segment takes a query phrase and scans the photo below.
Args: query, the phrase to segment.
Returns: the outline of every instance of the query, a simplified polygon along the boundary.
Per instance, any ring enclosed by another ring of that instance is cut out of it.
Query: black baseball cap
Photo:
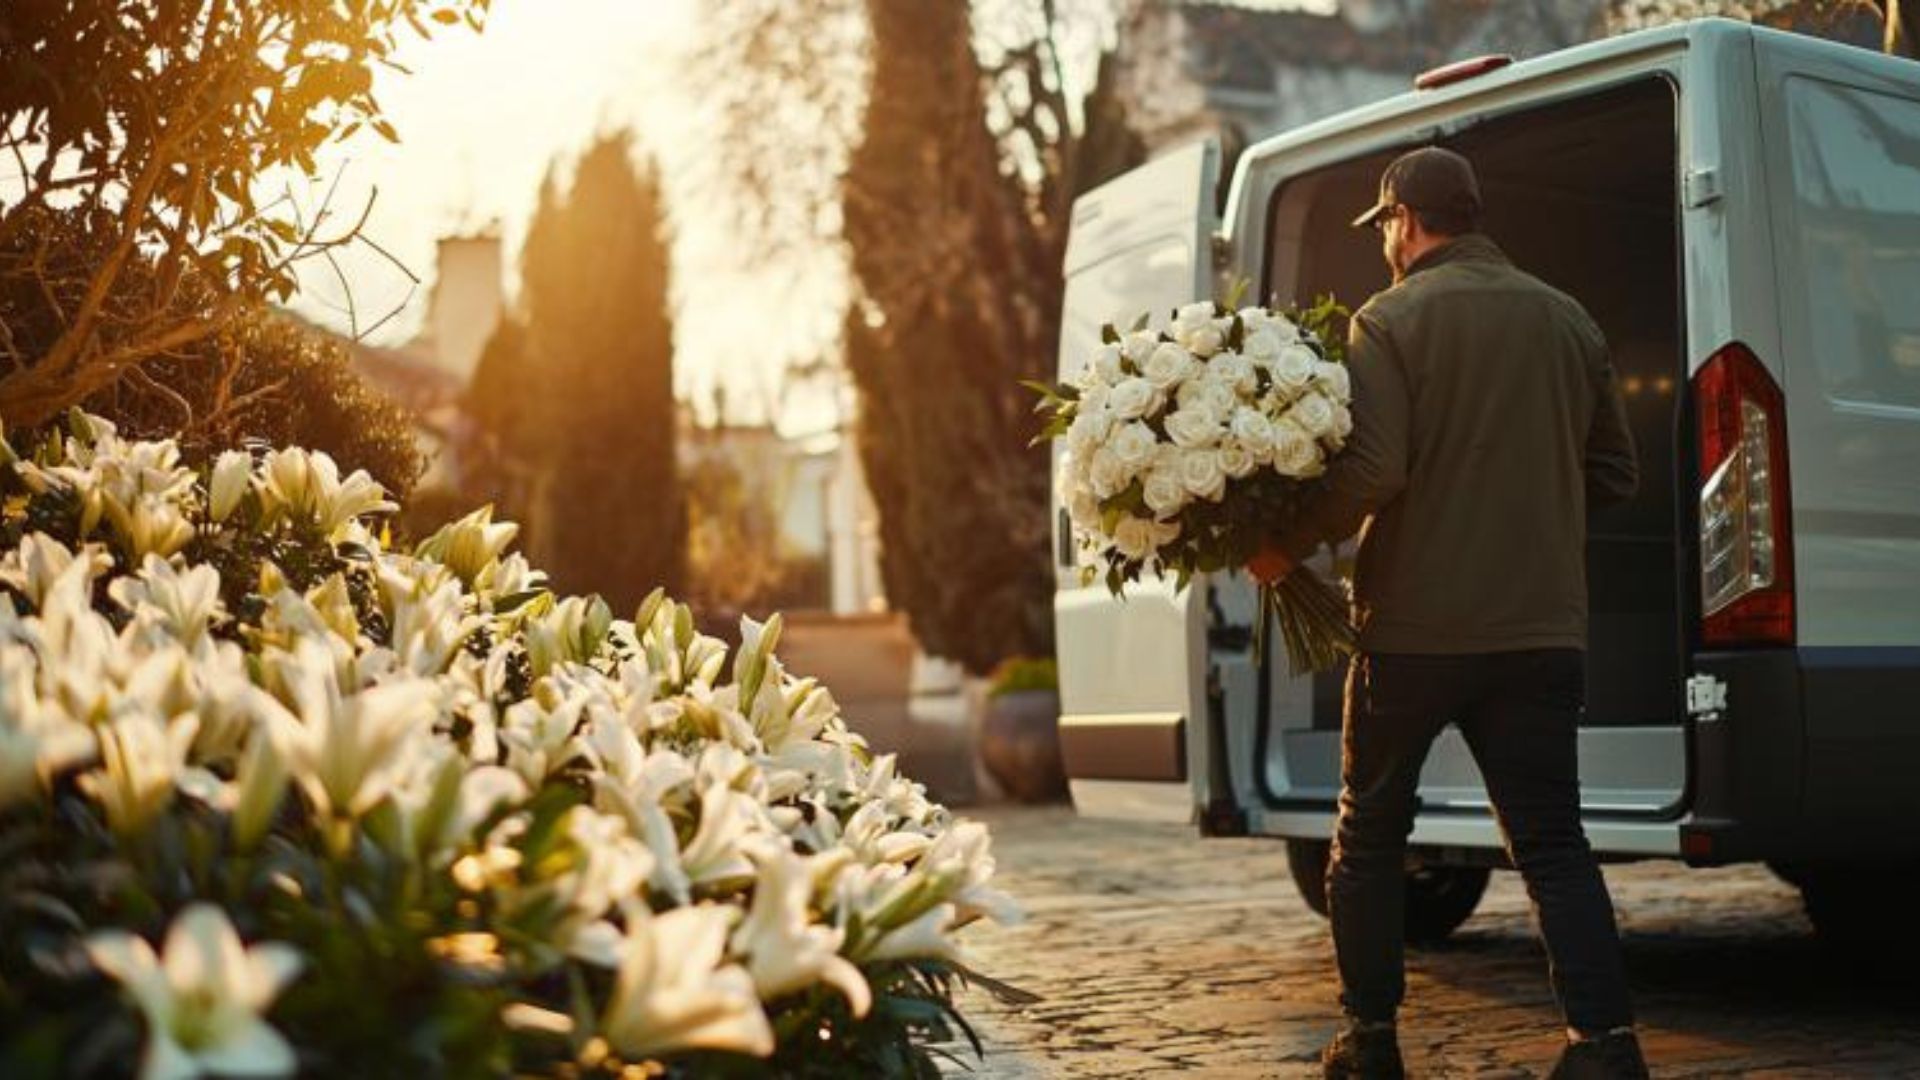
[[[1381,215],[1397,205],[1406,205],[1417,211],[1441,211],[1476,216],[1482,207],[1479,186],[1471,163],[1462,155],[1443,148],[1430,146],[1411,151],[1394,160],[1382,173],[1378,199],[1375,205],[1352,222],[1355,227],[1371,225]]]

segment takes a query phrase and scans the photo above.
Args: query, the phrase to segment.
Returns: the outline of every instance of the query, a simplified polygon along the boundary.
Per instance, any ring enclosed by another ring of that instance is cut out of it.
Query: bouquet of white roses
[[[1101,346],[1078,375],[1056,386],[1031,384],[1043,397],[1037,408],[1049,417],[1040,439],[1064,439],[1057,482],[1082,546],[1106,566],[1106,583],[1117,594],[1147,571],[1174,573],[1183,588],[1193,575],[1242,567],[1258,552],[1264,539],[1285,527],[1352,431],[1349,377],[1329,328],[1346,314],[1330,300],[1292,316],[1266,308],[1197,303],[1178,308],[1167,331],[1149,330],[1145,316],[1127,333],[1104,326]],[[1261,656],[1267,618],[1277,615],[1294,671],[1331,669],[1353,650],[1353,635],[1343,598],[1328,584],[1303,567],[1275,587],[1263,588],[1255,646]]]

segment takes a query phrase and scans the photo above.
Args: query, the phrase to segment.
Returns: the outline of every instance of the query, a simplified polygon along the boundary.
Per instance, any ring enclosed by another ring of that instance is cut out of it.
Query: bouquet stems
[[[1266,636],[1269,619],[1278,621],[1292,674],[1329,671],[1343,664],[1356,650],[1356,637],[1348,616],[1348,605],[1339,592],[1308,567],[1300,567],[1276,585],[1261,585],[1254,640],[1255,662],[1264,665],[1267,653]]]

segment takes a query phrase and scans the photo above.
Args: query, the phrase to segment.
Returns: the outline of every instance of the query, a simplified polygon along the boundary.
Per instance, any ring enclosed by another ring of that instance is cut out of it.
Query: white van
[[[1701,866],[1763,859],[1801,887],[1823,932],[1863,925],[1862,913],[1914,911],[1920,864],[1920,64],[1725,20],[1704,20],[1628,35],[1517,64],[1470,62],[1422,77],[1422,89],[1258,142],[1238,162],[1224,216],[1216,214],[1217,151],[1201,144],[1159,158],[1078,200],[1068,247],[1059,375],[1066,377],[1091,354],[1100,326],[1220,293],[1226,281],[1250,279],[1258,296],[1284,304],[1331,293],[1355,307],[1387,282],[1376,233],[1347,226],[1372,201],[1382,166],[1409,147],[1439,142],[1474,160],[1488,203],[1486,230],[1520,266],[1578,298],[1608,335],[1639,449],[1642,483],[1634,500],[1591,517],[1589,703],[1579,736],[1586,832],[1603,857],[1673,857]],[[1055,514],[1063,750],[1080,812],[1194,820],[1204,833],[1282,836],[1303,895],[1324,912],[1321,878],[1339,783],[1340,675],[1289,678],[1283,655],[1251,663],[1252,590],[1240,576],[1132,589],[1123,602],[1082,581],[1064,509]],[[1449,730],[1425,765],[1409,870],[1409,930],[1414,939],[1443,937],[1468,916],[1503,854],[1486,794],[1462,739]]]

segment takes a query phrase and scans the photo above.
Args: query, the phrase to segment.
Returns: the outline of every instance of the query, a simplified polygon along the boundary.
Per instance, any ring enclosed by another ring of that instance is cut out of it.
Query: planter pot
[[[1050,690],[1031,690],[1008,693],[989,698],[981,724],[979,753],[988,773],[1014,798],[1028,803],[1063,798],[1067,792],[1058,732],[1060,708],[1058,693]]]

